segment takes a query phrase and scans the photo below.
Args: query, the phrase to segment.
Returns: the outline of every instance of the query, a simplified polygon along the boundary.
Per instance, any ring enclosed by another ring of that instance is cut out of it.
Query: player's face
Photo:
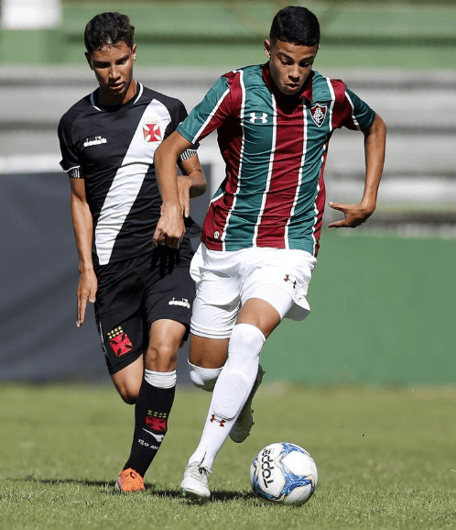
[[[318,46],[309,47],[278,40],[273,45],[267,39],[265,42],[265,52],[269,59],[269,64],[271,76],[278,89],[285,95],[294,95],[300,91],[311,71],[314,60],[318,50]]]
[[[100,86],[102,103],[112,105],[125,103],[135,95],[136,91],[136,83],[132,83],[133,77],[133,65],[136,59],[136,44],[131,49],[125,42],[121,42],[114,45],[107,45],[98,50],[94,51],[91,55],[85,54],[90,66],[94,72]]]

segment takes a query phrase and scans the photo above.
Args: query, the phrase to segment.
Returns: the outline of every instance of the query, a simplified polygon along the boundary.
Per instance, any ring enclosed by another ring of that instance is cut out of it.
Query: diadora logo
[[[176,300],[173,296],[173,299],[167,304],[172,305],[182,306],[187,308],[190,309],[190,305],[187,299],[183,298],[181,299],[183,300]]]
[[[162,140],[162,134],[158,118],[144,118],[142,122],[143,131],[144,137],[144,142],[158,142]]]
[[[107,139],[100,136],[95,136],[94,139],[90,140],[87,137],[83,145],[83,147],[87,148],[88,147],[100,145],[105,144],[107,144]]]
[[[157,434],[144,428],[143,427],[143,431],[147,433],[153,437],[156,441],[156,442],[160,443],[162,442],[164,438],[164,434]]]
[[[264,124],[268,122],[268,114],[266,113],[262,113],[261,115],[257,115],[255,112],[251,112],[253,113],[250,113],[250,119],[249,121],[254,124],[258,121],[259,121]]]
[[[318,104],[316,104],[310,109],[312,119],[317,126],[321,127],[325,120],[325,119],[327,112],[327,106],[322,106]]]

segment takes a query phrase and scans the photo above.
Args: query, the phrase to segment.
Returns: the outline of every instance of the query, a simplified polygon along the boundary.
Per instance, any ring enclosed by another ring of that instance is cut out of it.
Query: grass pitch
[[[240,446],[228,440],[219,455],[210,478],[214,501],[202,506],[189,505],[178,496],[178,488],[188,456],[196,446],[210,396],[194,390],[180,390],[177,394],[167,437],[159,454],[146,476],[147,492],[122,496],[113,490],[114,481],[128,454],[133,426],[133,408],[123,404],[112,388],[88,386],[3,386],[0,390],[0,422],[2,435],[0,440],[0,529],[114,529],[127,527],[165,529],[319,529],[435,529],[454,528],[456,517],[456,426],[455,421],[456,389],[377,389],[347,386],[309,387],[266,384],[260,388],[255,401],[256,424],[251,436]],[[258,500],[250,492],[248,473],[252,457],[264,446],[275,441],[291,441],[308,449],[316,461],[319,471],[319,484],[314,497],[304,506],[297,508],[280,506]]]

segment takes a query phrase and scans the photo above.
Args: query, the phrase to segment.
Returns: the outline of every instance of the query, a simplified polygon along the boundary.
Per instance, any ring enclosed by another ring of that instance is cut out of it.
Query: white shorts
[[[304,250],[295,250],[253,247],[237,251],[211,251],[201,243],[191,262],[190,273],[196,284],[197,290],[194,302],[190,330],[195,335],[209,338],[222,339],[229,337],[234,326],[240,309],[249,298],[259,298],[271,304],[278,312],[282,318],[290,318],[294,320],[303,320],[310,313],[310,306],[306,298],[312,272],[317,262],[316,258]],[[283,303],[278,303],[278,298],[282,293],[290,301],[284,314]]]

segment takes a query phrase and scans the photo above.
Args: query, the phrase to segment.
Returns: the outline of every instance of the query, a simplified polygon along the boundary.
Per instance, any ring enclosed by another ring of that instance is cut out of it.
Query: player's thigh
[[[145,363],[147,368],[163,372],[165,366],[172,367],[177,363],[177,352],[182,342],[187,340],[189,331],[192,305],[195,294],[195,285],[186,266],[181,267],[174,267],[164,274],[159,270],[151,271],[150,276],[147,280],[147,286],[144,298],[144,312],[149,332],[149,337]]]
[[[239,324],[243,323],[250,324],[258,328],[264,335],[266,339],[278,325],[281,321],[282,317],[277,308],[277,302],[274,306],[260,298],[249,298],[242,307],[239,313],[236,323]],[[292,303],[291,297],[285,292],[278,293],[284,299],[283,303],[291,307]],[[270,289],[274,289],[273,285]]]
[[[274,312],[268,309],[271,305],[280,316],[280,320],[286,317],[301,320],[305,318],[311,310],[306,297],[313,269],[316,264],[316,259],[310,254],[302,250],[274,249],[251,249],[252,253],[250,261],[253,265],[247,269],[244,281],[242,296],[242,302],[245,312],[241,317],[245,319],[245,313],[249,314],[249,318],[253,318],[269,327],[274,326]],[[248,307],[254,304],[253,299],[261,300],[270,305],[247,311]]]
[[[143,362],[139,360],[147,346],[147,330],[142,311],[143,287],[142,282],[134,270],[137,265],[135,259],[127,262],[118,264],[99,275],[99,285],[95,307],[95,317],[106,361],[111,377],[120,372],[133,363],[137,366]],[[142,375],[132,387],[136,387],[141,384]],[[130,373],[135,374],[141,372],[132,368]],[[125,380],[131,380],[130,376]],[[134,394],[133,389],[130,393]]]
[[[232,252],[220,252],[210,251],[202,245],[192,260],[192,276],[196,281],[197,289],[193,307],[190,330],[193,335],[204,339],[223,340],[228,339],[234,326],[240,308],[241,276],[239,272],[239,266],[238,253]],[[198,346],[198,350],[203,349]]]
[[[149,343],[145,358],[145,367],[150,370],[162,372],[167,372],[175,370],[177,366],[178,351],[183,343],[183,339],[187,332],[187,326],[180,322],[168,319],[160,319],[153,322],[149,331]]]

